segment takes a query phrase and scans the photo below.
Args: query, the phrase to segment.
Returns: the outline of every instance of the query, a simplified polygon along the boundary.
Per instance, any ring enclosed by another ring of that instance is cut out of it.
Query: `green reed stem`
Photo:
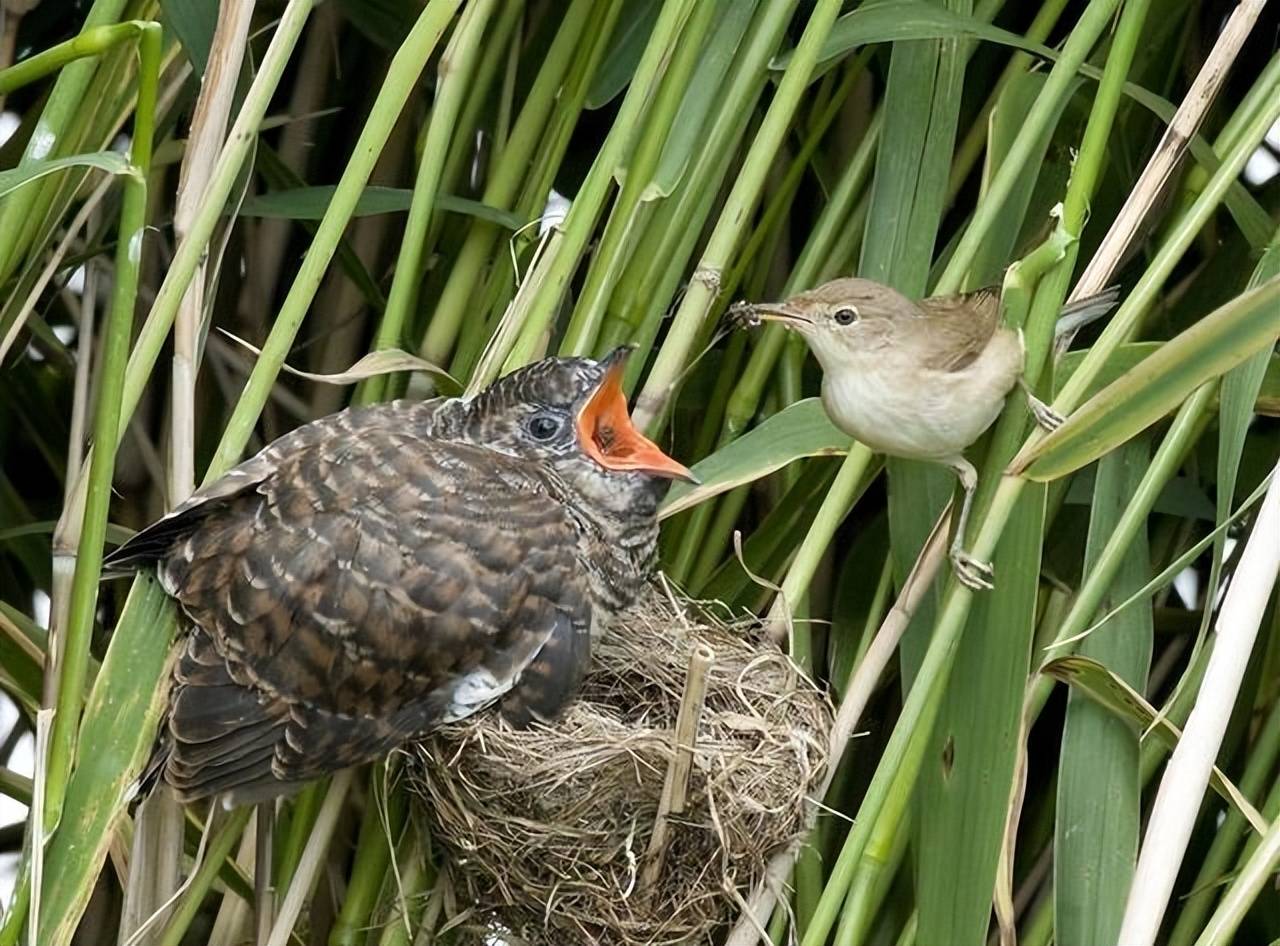
[[[439,80],[393,279],[384,313],[375,335],[373,350],[402,346],[405,322],[416,307],[422,278],[422,261],[443,171],[459,113],[465,100],[476,64],[478,50],[494,7],[494,0],[474,0],[468,6],[439,62],[438,71]],[[383,374],[366,380],[353,400],[358,404],[368,404],[384,399],[390,378]]]
[[[655,435],[665,423],[665,417],[674,388],[693,352],[694,343],[718,295],[723,276],[761,194],[765,178],[803,96],[820,53],[842,4],[835,0],[818,0],[739,172],[642,391],[636,400],[635,424]]]
[[[113,295],[103,339],[93,438],[98,447],[93,453],[89,470],[87,498],[71,591],[67,626],[63,629],[56,705],[47,763],[43,809],[45,830],[52,830],[60,819],[84,695],[90,641],[92,637],[117,446],[122,426],[121,404],[143,248],[147,195],[147,178],[151,168],[156,98],[162,49],[159,23],[140,24],[138,97],[130,155],[135,173],[125,178],[118,237]]]

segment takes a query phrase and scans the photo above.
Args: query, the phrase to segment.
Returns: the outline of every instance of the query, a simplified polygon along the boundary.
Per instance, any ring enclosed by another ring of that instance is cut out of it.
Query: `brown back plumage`
[[[998,286],[967,293],[932,297],[917,303],[924,318],[918,334],[925,344],[923,362],[928,368],[944,371],[960,371],[974,362],[982,353],[999,327],[1000,297]]]

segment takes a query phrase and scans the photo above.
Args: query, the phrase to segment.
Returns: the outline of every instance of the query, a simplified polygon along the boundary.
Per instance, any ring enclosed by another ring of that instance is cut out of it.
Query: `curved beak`
[[[630,470],[667,478],[699,482],[689,469],[664,453],[658,446],[640,433],[631,421],[622,384],[626,362],[634,346],[625,346],[613,351],[602,360],[607,367],[603,380],[580,411],[576,423],[579,441],[589,456],[606,469],[620,471]]]

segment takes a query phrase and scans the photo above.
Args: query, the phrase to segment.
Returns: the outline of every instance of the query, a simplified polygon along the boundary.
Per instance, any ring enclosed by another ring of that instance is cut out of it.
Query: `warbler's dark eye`
[[[535,439],[545,441],[552,439],[560,432],[562,425],[562,420],[554,415],[546,413],[534,414],[528,423],[528,430]]]
[[[833,317],[836,323],[843,326],[851,324],[857,320],[857,313],[856,309],[850,308],[842,308],[834,312]]]

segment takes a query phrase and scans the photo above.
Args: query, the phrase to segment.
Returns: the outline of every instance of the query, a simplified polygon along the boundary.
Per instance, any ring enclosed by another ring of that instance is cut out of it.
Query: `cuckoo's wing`
[[[422,402],[403,400],[340,411],[299,427],[274,441],[257,454],[237,466],[215,481],[198,490],[168,514],[142,530],[104,557],[103,578],[121,577],[164,557],[174,544],[243,493],[253,490],[270,478],[285,459],[293,453],[339,443],[354,443],[383,429],[413,427],[417,429],[429,429],[432,415],[444,402],[439,399]]]
[[[576,555],[576,536],[563,505],[548,495],[537,475],[503,454],[457,443],[425,443],[404,430],[382,429],[350,443],[300,449],[284,457],[255,490],[238,493],[171,549],[159,571],[196,630],[178,667],[169,716],[167,778],[187,798],[228,791],[237,802],[269,797],[323,773],[379,758],[391,748],[434,725],[469,715],[509,692],[549,638],[579,642],[590,626],[590,607]],[[561,704],[580,675],[556,671],[542,703]]]

